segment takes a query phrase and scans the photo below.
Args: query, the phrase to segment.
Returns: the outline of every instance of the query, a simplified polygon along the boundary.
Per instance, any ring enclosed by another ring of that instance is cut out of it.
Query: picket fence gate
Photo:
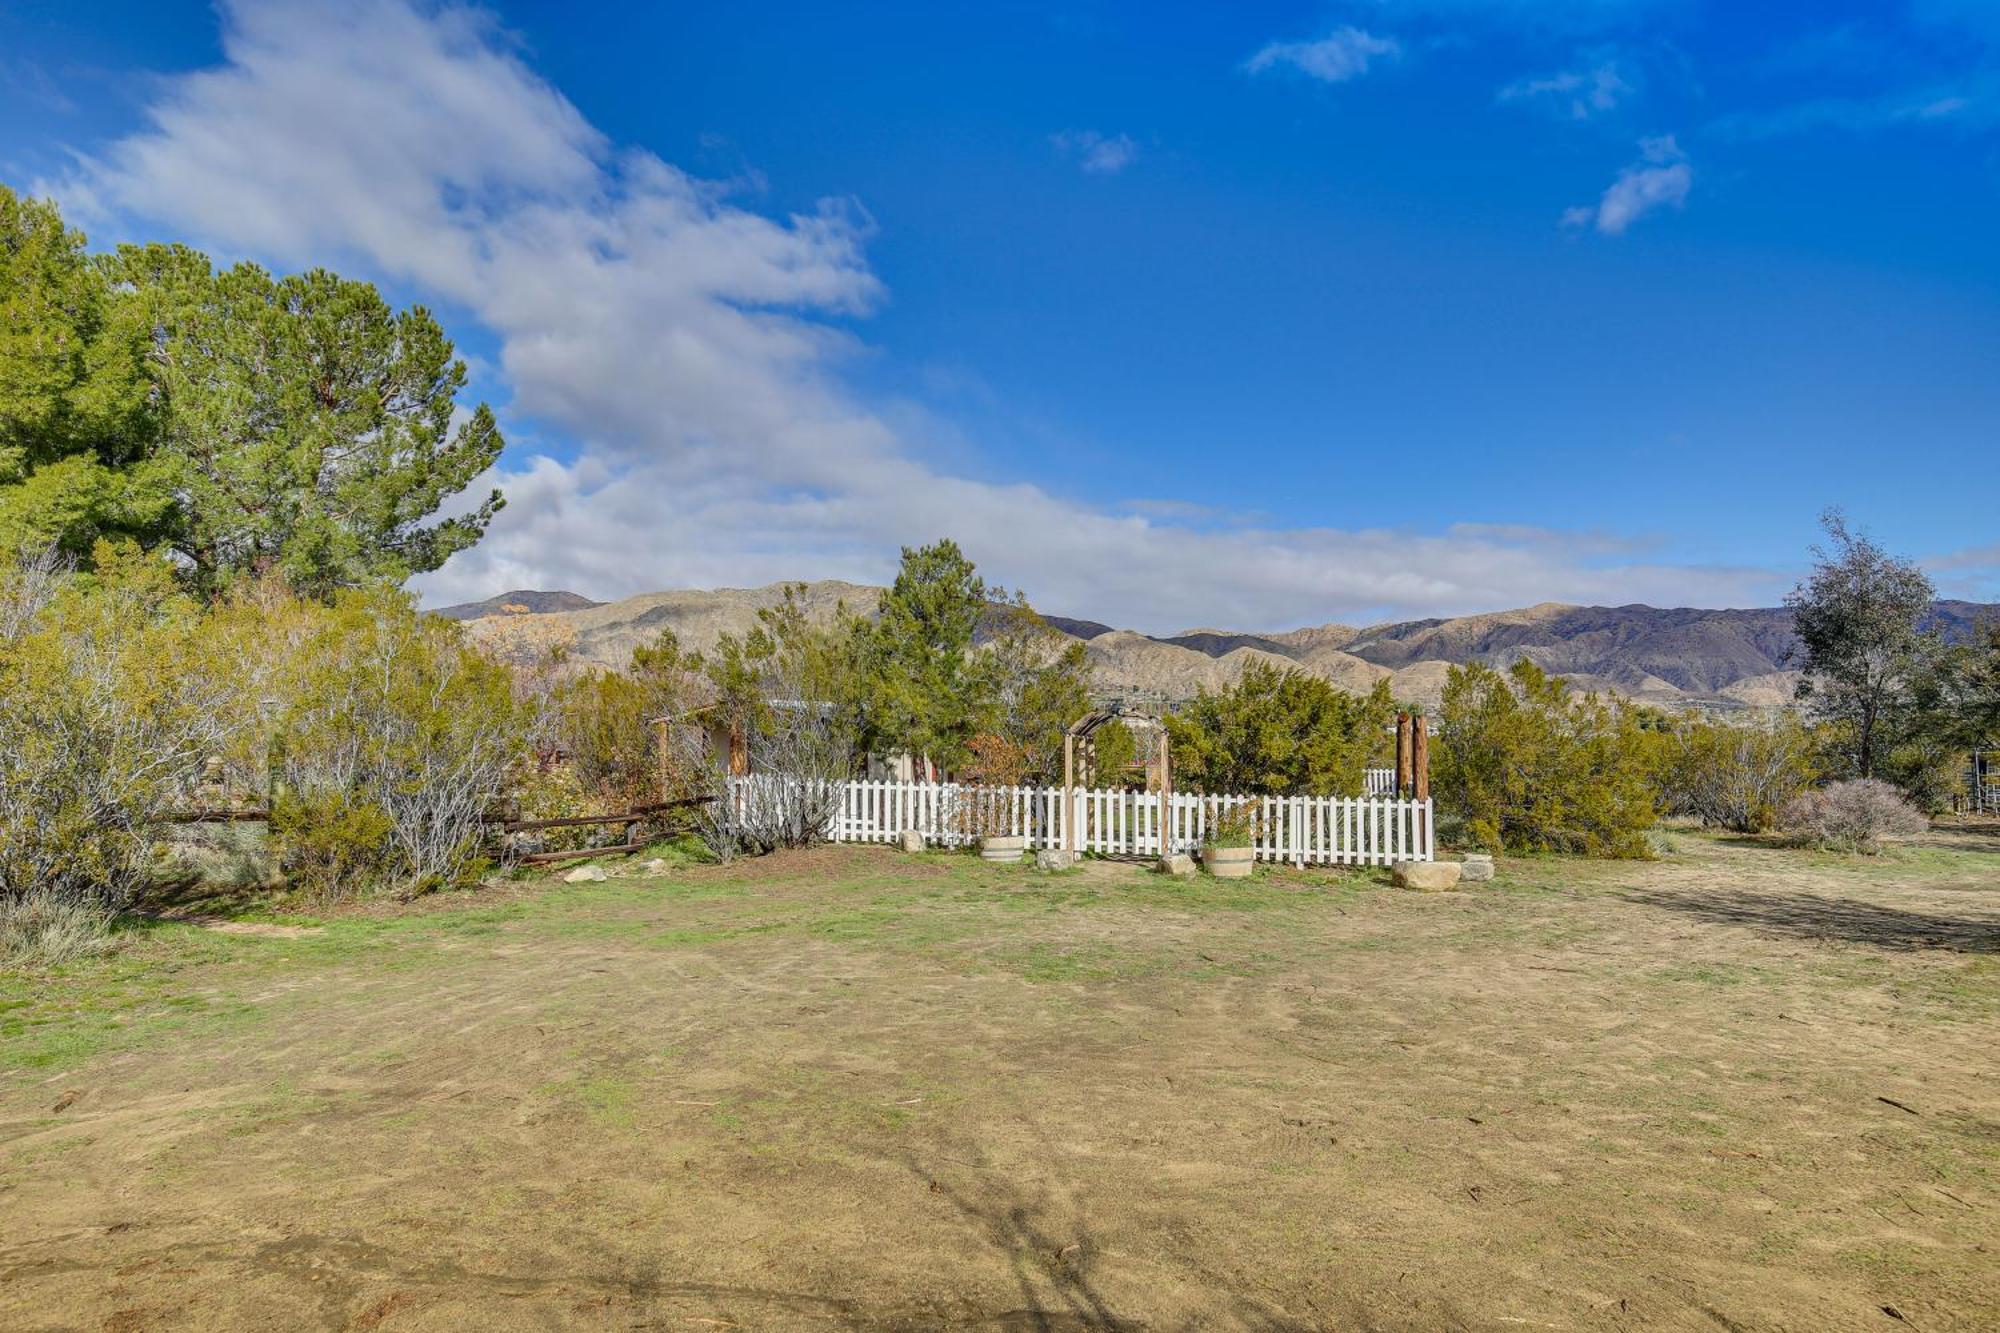
[[[1163,836],[1160,794],[1102,789],[1075,789],[1067,812],[1061,788],[860,780],[841,783],[825,835],[834,842],[895,842],[907,831],[919,832],[927,844],[950,847],[968,845],[987,835],[1022,836],[1028,850],[1064,848],[1069,826],[1077,827],[1077,851],[1112,856],[1159,857],[1164,851],[1193,852],[1225,812],[1256,806],[1255,859],[1294,864],[1382,865],[1435,859],[1433,803],[1390,797],[1247,796],[1173,793]],[[732,797],[741,804],[769,798],[794,780],[775,775],[731,778]]]

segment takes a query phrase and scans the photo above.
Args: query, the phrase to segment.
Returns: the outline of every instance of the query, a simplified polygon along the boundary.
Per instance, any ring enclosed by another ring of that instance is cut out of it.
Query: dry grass
[[[42,969],[59,967],[103,951],[108,947],[109,913],[99,905],[46,892],[33,892],[18,898],[0,898],[0,968]]]
[[[1110,864],[1054,879],[959,858],[833,849],[572,889],[542,887],[322,921],[312,933],[245,935],[156,923],[112,956],[0,988],[0,1327],[508,1329],[512,1328],[1986,1328],[2000,1320],[1993,1275],[2000,1147],[2000,831],[1973,829],[1863,860],[1691,837],[1663,863],[1510,862],[1490,890],[1406,895],[1365,876],[1284,875],[1183,885]]]

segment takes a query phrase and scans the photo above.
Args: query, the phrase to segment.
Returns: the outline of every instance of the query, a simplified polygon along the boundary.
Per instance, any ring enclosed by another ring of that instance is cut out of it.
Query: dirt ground
[[[1378,875],[1270,874],[1244,885],[1171,882],[1116,864],[1055,878],[958,857],[845,847],[572,888],[538,884],[266,932],[156,923],[110,958],[0,984],[0,1327],[11,1329],[1602,1329],[1993,1329],[2000,1313],[2000,827],[1943,833],[1869,861],[1686,835],[1656,864],[1507,861],[1497,884],[1440,896],[1388,889]]]

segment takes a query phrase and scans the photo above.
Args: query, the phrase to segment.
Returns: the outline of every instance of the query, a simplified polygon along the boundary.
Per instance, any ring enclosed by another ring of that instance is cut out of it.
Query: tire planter
[[[1240,879],[1250,877],[1254,866],[1255,849],[1251,847],[1211,847],[1203,847],[1201,855],[1203,864],[1210,874],[1218,878]]]
[[[981,859],[987,862],[999,864],[1013,864],[1021,861],[1025,851],[1026,839],[1023,835],[986,836],[981,843]]]

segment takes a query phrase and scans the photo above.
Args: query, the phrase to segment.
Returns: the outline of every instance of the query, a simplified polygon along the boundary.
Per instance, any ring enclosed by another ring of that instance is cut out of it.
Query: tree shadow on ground
[[[2000,953],[2000,917],[1945,915],[1907,910],[1851,899],[1804,893],[1745,892],[1732,894],[1655,889],[1626,891],[1623,898],[1715,924],[1744,926],[1767,933],[1816,940],[1837,940],[1894,950],[1935,950],[1974,953]]]
[[[939,1179],[913,1157],[904,1157],[902,1165],[932,1193],[951,1205],[1009,1265],[1020,1295],[1020,1305],[1012,1310],[982,1312],[971,1320],[981,1327],[1037,1333],[1110,1333],[1154,1326],[1152,1320],[1119,1315],[1092,1276],[1105,1252],[1082,1214],[1061,1219],[1050,1200],[1030,1194],[999,1167],[953,1157],[944,1159],[978,1168],[982,1181],[976,1189],[960,1187]],[[1243,1293],[1230,1291],[1209,1277],[1208,1295],[1231,1316],[1232,1326],[1269,1333],[1287,1333],[1313,1327],[1269,1308]]]

